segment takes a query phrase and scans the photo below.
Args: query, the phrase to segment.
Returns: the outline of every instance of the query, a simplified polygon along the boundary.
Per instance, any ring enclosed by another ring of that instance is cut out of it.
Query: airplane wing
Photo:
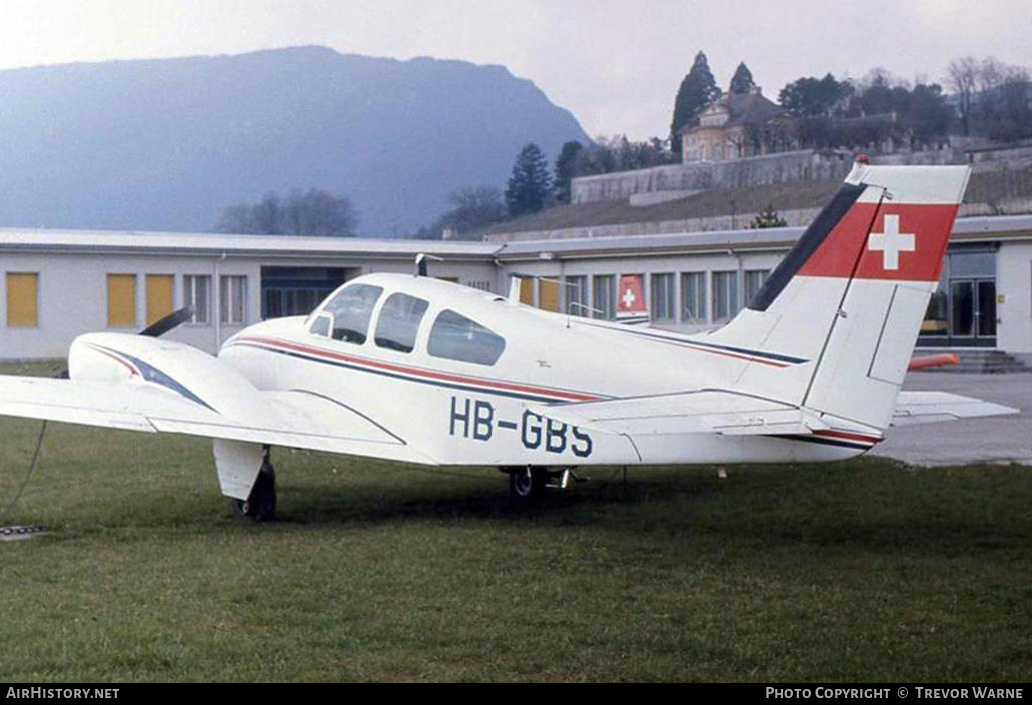
[[[738,435],[807,434],[829,428],[826,424],[798,407],[748,395],[721,390],[700,390],[696,391],[641,397],[534,407],[531,412],[579,427],[640,437],[645,436],[702,433]]]
[[[899,393],[892,420],[892,425],[897,426],[958,420],[972,418],[1018,414],[1020,410],[1002,405],[944,392],[926,392],[904,391]]]
[[[164,432],[378,458],[421,464],[437,464],[434,460],[412,448],[404,440],[362,413],[331,399],[307,392],[255,392],[256,398],[246,418],[227,416],[202,403],[165,388],[133,382],[116,382],[0,376],[0,414],[143,432]]]

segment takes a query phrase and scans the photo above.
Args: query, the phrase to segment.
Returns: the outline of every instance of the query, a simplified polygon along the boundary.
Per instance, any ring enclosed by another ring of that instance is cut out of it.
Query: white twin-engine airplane
[[[966,166],[891,167],[857,164],[839,191],[771,275],[753,301],[727,325],[711,334],[687,335],[542,311],[508,298],[425,277],[399,274],[370,274],[345,283],[308,316],[270,320],[249,327],[226,342],[215,357],[181,343],[128,334],[92,333],[77,337],[69,352],[69,380],[0,376],[0,414],[139,431],[212,437],[219,484],[245,516],[267,520],[275,513],[275,485],[268,447],[282,446],[431,466],[495,466],[510,473],[510,489],[517,498],[534,497],[545,485],[564,486],[578,466],[616,465],[828,462],[858,456],[880,442],[888,426],[1013,413],[1013,409],[950,394],[900,391],[930,295],[936,288],[949,235],[970,172]]]

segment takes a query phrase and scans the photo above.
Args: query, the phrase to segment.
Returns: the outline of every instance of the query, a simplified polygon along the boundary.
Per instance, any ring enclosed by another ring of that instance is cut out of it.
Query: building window
[[[593,299],[594,317],[603,319],[612,320],[615,316],[615,306],[616,284],[615,275],[596,275],[593,279]]]
[[[210,322],[211,276],[205,275],[184,275],[183,295],[184,305],[192,308],[192,314],[189,323],[205,325]]]
[[[220,323],[241,325],[246,322],[247,282],[247,276],[220,276]]]
[[[7,327],[38,327],[38,273],[20,273],[8,272],[6,278]]]
[[[538,305],[541,309],[554,312],[560,311],[559,294],[559,282],[553,279],[538,278]]]
[[[770,270],[746,270],[744,273],[745,301],[747,304],[752,301],[770,274]]]
[[[714,321],[727,321],[738,312],[738,296],[737,271],[714,271],[712,275],[712,312]]]
[[[146,325],[150,325],[170,314],[174,309],[174,275],[156,275],[148,274],[145,278],[146,312]]]
[[[674,321],[676,314],[676,305],[674,277],[673,273],[651,274],[651,316],[653,320],[662,321]]]
[[[532,306],[534,305],[534,297],[535,279],[528,277],[520,277],[520,302],[527,305]]]
[[[107,274],[107,283],[108,327],[136,327],[136,274]]]
[[[567,296],[567,304],[566,309],[568,313],[580,316],[586,316],[589,312],[587,301],[587,278],[584,276],[572,276],[565,279],[565,289]]]
[[[682,321],[688,323],[701,323],[707,320],[706,272],[689,272],[682,275],[682,286],[683,308]]]

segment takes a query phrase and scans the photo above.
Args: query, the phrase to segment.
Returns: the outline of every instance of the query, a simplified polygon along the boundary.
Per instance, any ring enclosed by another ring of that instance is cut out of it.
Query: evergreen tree
[[[681,139],[680,130],[693,122],[705,106],[720,97],[721,92],[708,65],[707,58],[701,50],[695,57],[692,67],[683,80],[677,93],[671,126],[671,149],[675,155],[681,155]]]
[[[738,66],[731,80],[729,87],[729,92],[733,94],[748,94],[755,85],[751,72],[743,61]]]
[[[546,159],[540,148],[535,143],[529,143],[522,149],[515,162],[505,195],[506,202],[510,216],[516,217],[541,210],[544,206],[552,187],[552,180]]]
[[[569,203],[571,199],[571,180],[576,175],[577,160],[583,149],[583,145],[578,141],[572,140],[564,143],[555,165],[555,188],[556,200],[562,203]]]
[[[751,226],[756,229],[784,227],[787,226],[787,221],[779,215],[772,204],[768,204],[764,210],[756,216]]]

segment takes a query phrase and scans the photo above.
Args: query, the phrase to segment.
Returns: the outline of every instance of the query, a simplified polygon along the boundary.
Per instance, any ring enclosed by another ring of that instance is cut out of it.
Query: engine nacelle
[[[245,424],[253,417],[256,422],[265,420],[261,417],[262,402],[255,387],[233,367],[211,355],[186,344],[151,337],[120,333],[88,333],[75,338],[70,348],[68,362],[70,379],[116,383],[137,383],[161,388]]]

